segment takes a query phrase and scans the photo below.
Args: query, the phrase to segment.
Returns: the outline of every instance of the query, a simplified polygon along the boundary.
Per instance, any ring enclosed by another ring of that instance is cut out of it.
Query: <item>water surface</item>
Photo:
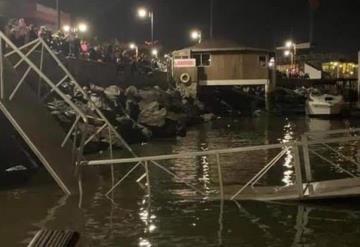
[[[25,246],[40,228],[61,229],[73,229],[81,232],[83,246],[277,246],[360,246],[360,211],[357,199],[306,204],[286,203],[237,202],[216,200],[209,201],[199,196],[194,197],[194,190],[181,183],[185,181],[208,194],[212,194],[218,183],[218,177],[215,156],[205,156],[198,158],[160,162],[179,177],[172,177],[157,167],[150,165],[151,197],[146,189],[133,182],[145,172],[141,167],[108,197],[104,196],[111,186],[110,167],[93,168],[99,175],[84,183],[85,192],[82,198],[64,196],[45,172],[36,175],[27,185],[16,188],[0,188],[0,228],[1,246]],[[302,117],[273,117],[222,119],[190,129],[186,137],[176,139],[160,140],[133,147],[139,155],[149,155],[175,153],[199,150],[206,150],[272,143],[287,142],[299,139],[302,133],[309,130],[326,130],[360,126],[360,121],[309,119]],[[225,186],[241,185],[245,183],[281,150],[270,150],[221,156]],[[259,183],[265,185],[290,185],[294,182],[293,161],[292,153],[290,151]],[[315,166],[314,175],[316,179],[339,178],[346,176],[341,171],[324,163],[316,157],[312,157]],[[317,151],[331,158],[355,174],[359,173],[359,168],[320,147],[315,147]],[[347,155],[357,159],[358,146],[354,144],[333,146]],[[116,167],[115,174],[117,179],[129,170],[131,165],[121,165]]]

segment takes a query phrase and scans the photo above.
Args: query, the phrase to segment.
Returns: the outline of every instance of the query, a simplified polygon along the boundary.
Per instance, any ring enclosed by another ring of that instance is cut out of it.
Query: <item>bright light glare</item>
[[[289,50],[285,50],[287,51],[284,51],[284,54],[287,58],[290,54],[290,51]]]
[[[192,31],[191,34],[191,38],[195,40],[199,39],[201,35],[199,31]]]
[[[146,18],[148,13],[146,9],[145,8],[142,8],[138,9],[138,16],[141,18]]]
[[[65,32],[69,32],[71,28],[69,25],[64,25],[63,28],[64,33]]]
[[[285,44],[286,47],[289,48],[293,46],[293,42],[291,41],[287,41]]]
[[[270,59],[268,63],[268,65],[271,69],[275,64],[275,58],[273,57],[271,58]]]
[[[83,33],[87,31],[88,29],[88,28],[87,24],[83,23],[80,23],[78,26],[79,31]]]
[[[135,49],[136,48],[136,44],[134,43],[130,43],[129,46],[130,49]]]
[[[158,50],[156,49],[152,49],[151,53],[152,53],[153,56],[157,56],[158,54]]]

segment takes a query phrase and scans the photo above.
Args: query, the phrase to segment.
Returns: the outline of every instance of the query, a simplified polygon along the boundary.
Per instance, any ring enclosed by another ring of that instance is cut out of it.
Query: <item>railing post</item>
[[[145,167],[146,175],[147,187],[149,199],[150,201],[151,193],[150,177],[149,166],[149,161],[145,161]]]
[[[112,132],[110,126],[108,126],[109,140],[109,147],[110,159],[113,159],[113,147],[112,136]],[[114,186],[115,182],[114,167],[114,166],[115,165],[111,164],[111,174],[112,182],[112,186]]]
[[[0,98],[3,99],[4,99],[4,78],[3,74],[4,69],[3,64],[4,60],[3,51],[3,41],[1,37],[0,38]]]
[[[308,138],[306,135],[302,135],[301,139],[302,143],[303,156],[304,160],[304,165],[306,178],[306,182],[308,183],[312,182],[312,177],[311,166],[309,152]]]
[[[40,71],[43,72],[44,55],[44,46],[42,42],[40,40],[41,47],[41,51],[40,64],[39,68],[40,66]],[[37,96],[38,94],[38,99],[41,99],[41,92],[42,88],[41,84],[42,80],[40,74],[39,76],[38,85],[38,89]]]
[[[218,154],[216,154],[217,165],[218,173],[219,185],[221,198],[223,201],[224,197],[223,180],[222,168],[221,166],[220,159],[220,155]]]
[[[218,239],[218,244],[221,245],[222,245],[222,241],[223,223],[223,219],[224,201],[224,197],[223,180],[223,176],[220,158],[220,154],[218,153],[217,152],[216,156],[218,172],[219,185],[221,198],[220,199],[220,205],[219,218],[218,223],[219,221]]]
[[[294,159],[294,163],[296,180],[296,187],[298,191],[299,198],[303,198],[304,193],[303,190],[302,174],[301,167],[300,157],[298,145],[296,142],[293,146]]]

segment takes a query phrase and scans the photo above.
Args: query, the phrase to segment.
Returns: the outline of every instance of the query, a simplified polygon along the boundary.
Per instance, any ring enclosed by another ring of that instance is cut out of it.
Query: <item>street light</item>
[[[287,40],[285,44],[286,48],[291,48],[293,45],[293,43],[290,39],[288,42]]]
[[[138,11],[138,16],[141,18],[146,18],[148,14],[147,10],[144,8],[139,8]]]
[[[151,44],[153,47],[154,43],[154,16],[153,12],[148,10],[145,8],[139,8],[137,11],[138,17],[142,19],[150,18],[151,24]]]
[[[202,35],[201,31],[195,30],[194,29],[191,33],[191,37],[193,40],[197,40],[199,44],[200,42],[201,44],[202,39]]]
[[[56,0],[56,4],[57,20],[57,29],[60,30],[61,26],[61,13],[60,4],[60,0]]]
[[[289,40],[285,42],[285,46],[287,50],[284,51],[284,54],[286,57],[291,56],[291,66],[293,67],[295,65],[296,59],[296,54],[297,50],[296,43],[292,42],[294,41]]]
[[[87,32],[88,28],[87,24],[85,23],[79,23],[78,28],[79,32],[83,33]]]

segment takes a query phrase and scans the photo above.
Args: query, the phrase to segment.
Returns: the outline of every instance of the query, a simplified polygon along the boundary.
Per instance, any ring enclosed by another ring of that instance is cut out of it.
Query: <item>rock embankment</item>
[[[88,93],[92,101],[105,115],[112,124],[129,144],[140,143],[145,142],[153,138],[158,138],[182,136],[186,135],[187,128],[192,125],[211,120],[214,116],[206,112],[204,106],[200,101],[182,98],[180,94],[175,90],[170,89],[164,90],[156,86],[154,87],[141,89],[131,86],[124,88],[114,85],[105,88],[92,84],[84,88]],[[74,114],[64,101],[54,98],[48,102],[48,106],[53,114],[58,118],[62,125],[69,127],[75,118]],[[92,104],[69,89],[69,95],[84,112],[91,116],[94,112]],[[92,145],[98,148],[103,145],[107,146],[107,134],[105,131],[94,138]],[[87,125],[87,131],[95,133],[97,126]]]

